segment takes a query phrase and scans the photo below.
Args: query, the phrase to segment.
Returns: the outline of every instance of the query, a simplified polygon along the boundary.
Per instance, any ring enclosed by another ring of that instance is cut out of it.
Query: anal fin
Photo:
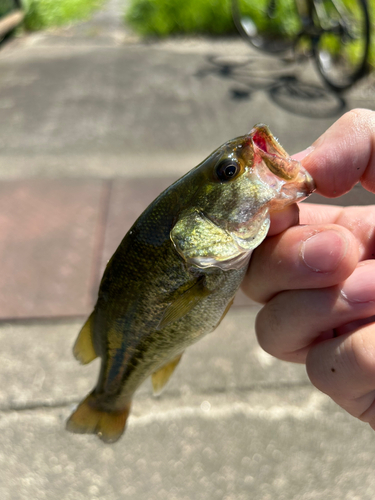
[[[66,429],[71,432],[78,433],[97,434],[100,439],[106,443],[114,443],[120,438],[124,431],[126,423],[130,410],[130,404],[122,410],[110,411],[103,411],[95,407],[96,398],[94,394],[90,394],[81,402],[75,412],[69,418],[66,424]]]
[[[94,349],[92,339],[92,323],[93,313],[92,313],[80,331],[74,346],[73,351],[75,358],[83,364],[88,364],[97,357],[97,355]]]
[[[183,353],[182,353],[163,366],[158,370],[152,374],[152,381],[153,391],[155,395],[159,395],[162,390],[166,384],[173,373],[181,358]]]

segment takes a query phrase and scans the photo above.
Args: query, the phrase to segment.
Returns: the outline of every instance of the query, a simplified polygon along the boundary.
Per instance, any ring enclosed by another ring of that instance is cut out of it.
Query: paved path
[[[302,367],[279,362],[262,352],[256,343],[253,324],[258,307],[241,296],[217,332],[189,349],[162,397],[153,399],[148,382],[139,391],[124,439],[112,446],[105,446],[94,437],[70,435],[64,431],[64,421],[73,407],[94,385],[99,365],[79,366],[72,356],[71,347],[83,320],[92,307],[103,266],[136,216],[170,182],[195,165],[221,143],[248,130],[257,122],[267,122],[290,153],[305,148],[345,110],[358,106],[373,107],[373,82],[370,78],[348,93],[345,103],[323,90],[310,64],[294,68],[252,52],[239,40],[201,39],[143,43],[119,22],[120,3],[113,0],[90,21],[66,29],[25,37],[7,46],[0,54],[0,260],[3,264],[0,285],[0,499],[14,499],[189,499],[373,499],[374,435],[368,427],[353,420],[311,386]],[[339,202],[371,204],[372,196],[358,188]]]

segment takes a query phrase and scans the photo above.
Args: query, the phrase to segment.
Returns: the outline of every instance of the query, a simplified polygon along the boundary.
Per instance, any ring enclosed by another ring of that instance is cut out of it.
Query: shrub
[[[25,6],[26,14],[24,24],[26,29],[31,30],[39,30],[54,26],[60,26],[68,23],[73,20],[83,19],[89,16],[89,14],[103,3],[103,0],[25,0]]]
[[[149,35],[166,36],[172,34],[185,34],[189,33],[198,34],[222,34],[233,33],[235,29],[231,16],[230,4],[228,1],[218,0],[132,0],[126,16],[126,21],[139,33],[143,35]]]

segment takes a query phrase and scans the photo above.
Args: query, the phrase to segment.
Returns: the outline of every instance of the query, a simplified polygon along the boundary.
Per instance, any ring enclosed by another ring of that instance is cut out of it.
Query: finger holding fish
[[[284,233],[270,237],[254,252],[244,286],[251,296],[266,303],[258,315],[256,325],[259,343],[269,353],[283,360],[305,363],[311,382],[352,415],[368,423],[375,429],[375,291],[375,206],[351,207],[336,207],[303,203],[300,207],[300,220],[305,226],[287,228]],[[343,116],[308,150],[296,156],[311,173],[317,183],[317,192],[329,197],[335,197],[348,192],[358,181],[369,191],[375,192],[375,112],[368,110],[354,110]],[[306,267],[306,253],[302,252],[300,245],[315,239],[311,256],[316,262]],[[317,233],[308,240],[309,230]]]
[[[261,303],[265,303],[278,293],[287,290],[293,290],[330,287],[342,282],[353,272],[357,264],[359,256],[359,243],[355,237],[347,228],[333,224],[317,224],[313,225],[294,226],[279,234],[267,239],[260,248],[254,251],[248,271],[241,287],[249,297]]]

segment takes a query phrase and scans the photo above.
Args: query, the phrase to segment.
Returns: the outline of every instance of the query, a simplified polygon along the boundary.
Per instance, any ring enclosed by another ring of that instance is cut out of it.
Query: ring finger
[[[264,350],[278,358],[285,360],[304,363],[308,352],[314,342],[319,338],[331,338],[335,335],[334,330],[348,323],[375,315],[375,261],[365,261],[360,263],[351,276],[340,286],[318,289],[284,291],[272,298],[262,309],[257,316],[256,325],[256,331],[259,343]]]

